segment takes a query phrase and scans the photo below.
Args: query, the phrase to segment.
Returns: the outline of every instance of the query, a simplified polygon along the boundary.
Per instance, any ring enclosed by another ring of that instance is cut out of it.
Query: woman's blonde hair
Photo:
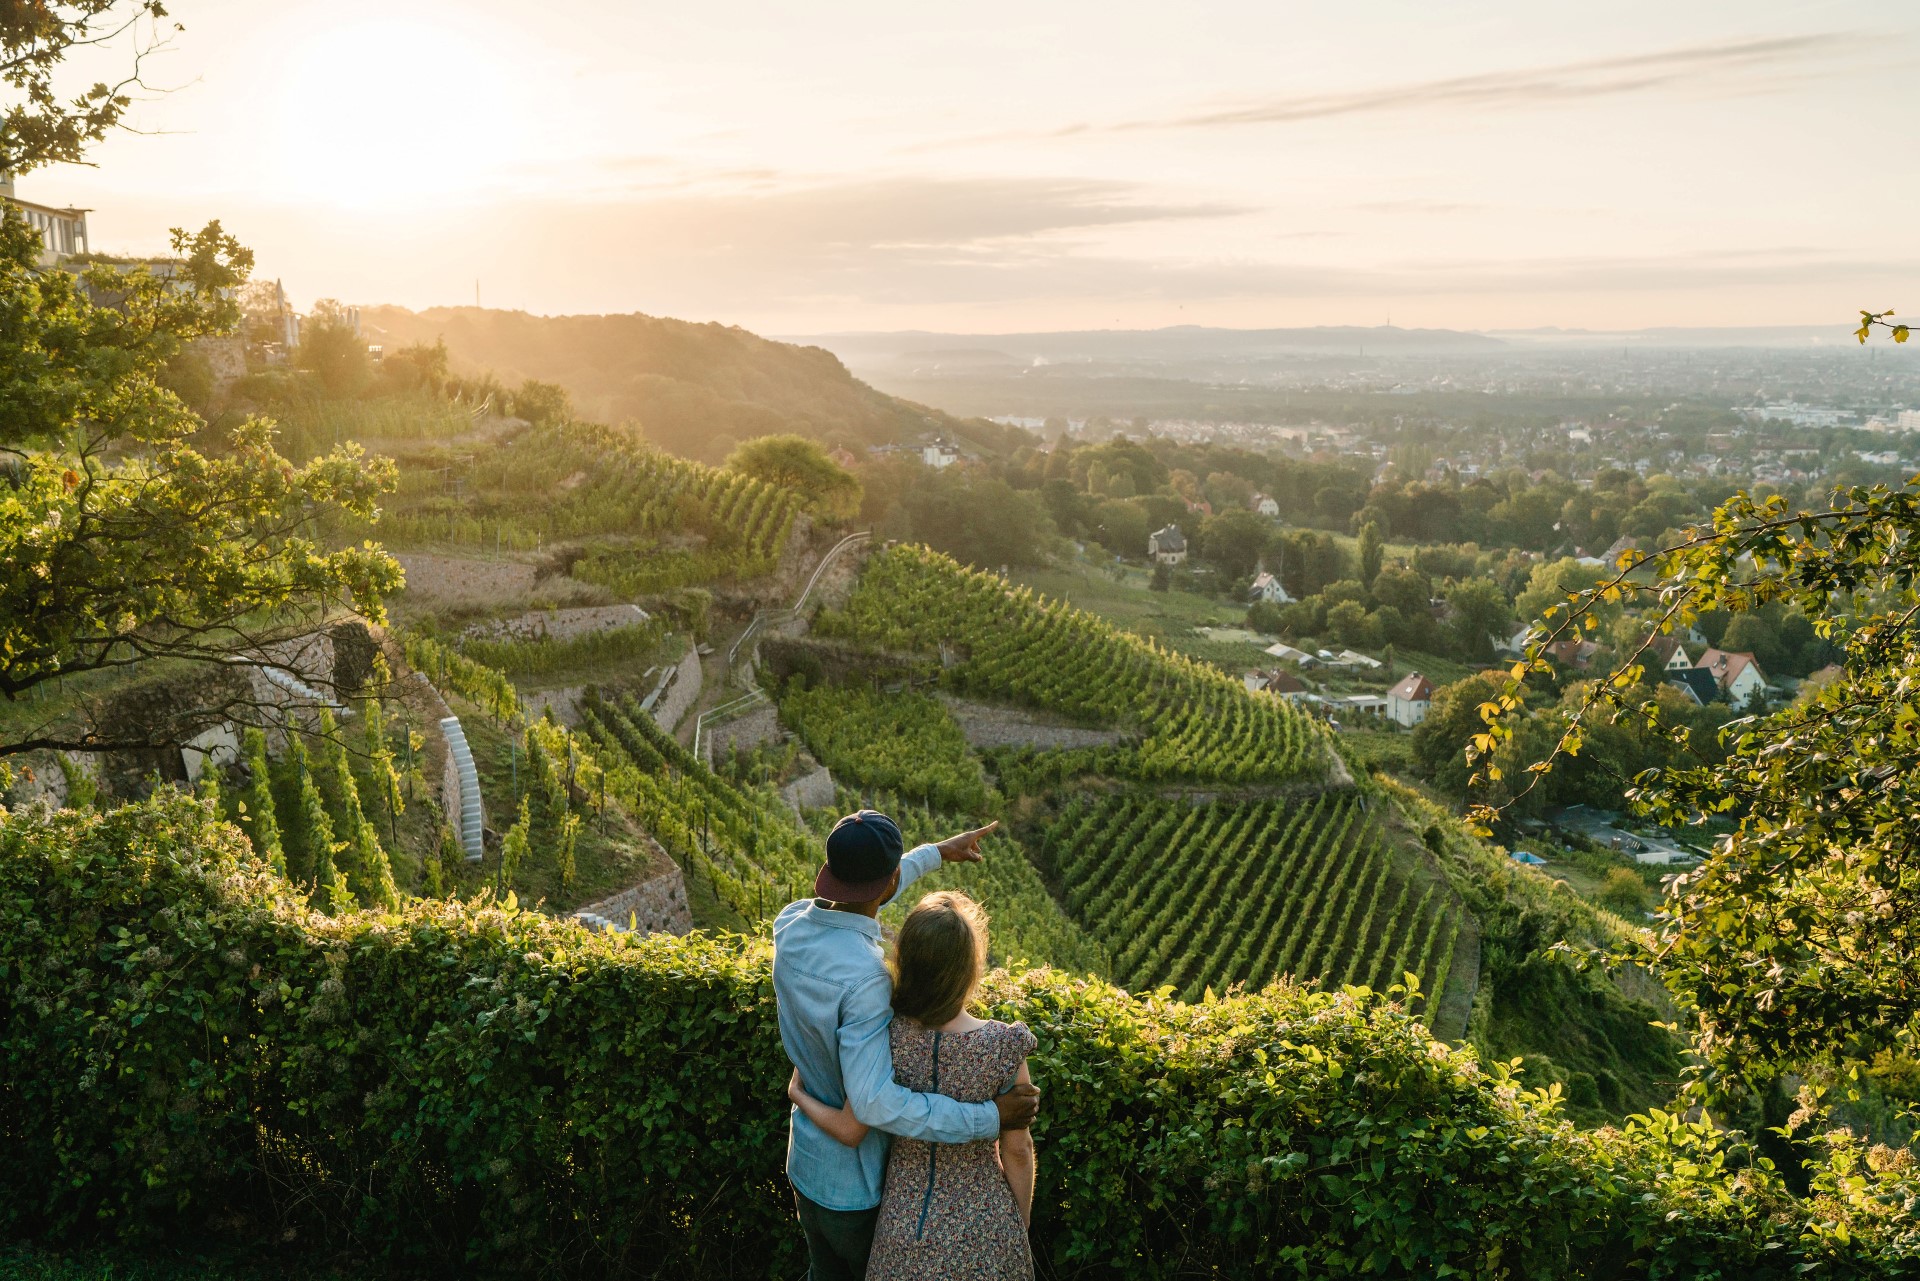
[[[986,969],[989,921],[981,906],[967,895],[956,891],[938,891],[923,898],[909,913],[897,935],[894,960],[895,982],[892,1005],[895,1012],[926,1027],[939,1027],[957,1017],[969,1003]]]

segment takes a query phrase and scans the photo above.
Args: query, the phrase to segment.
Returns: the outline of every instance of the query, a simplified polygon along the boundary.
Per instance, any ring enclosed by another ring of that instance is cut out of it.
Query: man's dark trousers
[[[857,1211],[837,1211],[820,1206],[796,1190],[794,1194],[798,1217],[806,1237],[810,1262],[809,1281],[864,1281],[878,1215],[878,1207]]]

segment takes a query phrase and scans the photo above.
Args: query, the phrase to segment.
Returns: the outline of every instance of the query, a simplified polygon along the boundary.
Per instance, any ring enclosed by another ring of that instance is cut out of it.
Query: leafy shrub
[[[506,1265],[532,1270],[712,1277],[798,1271],[798,1237],[782,1177],[787,1065],[778,1042],[765,943],[738,937],[612,937],[502,906],[418,902],[397,913],[314,914],[196,801],[172,797],[103,814],[0,814],[0,1236],[68,1240],[90,1235],[210,1240],[221,1236],[345,1245],[410,1266]],[[985,1012],[1029,1022],[1040,1040],[1032,1067],[1046,1094],[1034,1232],[1038,1250],[1063,1275],[1615,1277],[1907,1276],[1920,1259],[1913,1165],[1835,1138],[1808,1200],[1793,1200],[1764,1162],[1733,1172],[1744,1148],[1709,1124],[1655,1114],[1622,1130],[1578,1131],[1557,1116],[1552,1096],[1526,1093],[1379,1000],[1275,986],[1262,994],[1198,1005],[1130,998],[1106,986],[1044,970],[990,980]]]

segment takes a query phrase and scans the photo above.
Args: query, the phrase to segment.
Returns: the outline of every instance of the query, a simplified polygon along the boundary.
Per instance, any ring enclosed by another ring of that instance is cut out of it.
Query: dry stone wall
[[[830,806],[835,802],[836,788],[832,775],[826,767],[822,766],[795,779],[781,788],[781,797],[799,814],[803,809]]]
[[[743,752],[780,739],[783,733],[776,706],[764,702],[737,716],[718,725],[711,725],[703,731],[702,751],[709,763],[735,748]]]
[[[641,625],[650,620],[650,615],[637,605],[621,604],[532,611],[510,619],[477,624],[467,630],[466,636],[479,639],[535,641],[545,640],[562,641],[600,632]]]
[[[696,645],[690,642],[685,656],[679,665],[673,678],[652,711],[661,728],[671,733],[701,695],[703,678],[702,667]]]
[[[1114,746],[1128,737],[1120,731],[1079,727],[1062,723],[1023,709],[985,704],[942,694],[941,698],[959,724],[970,746],[979,749],[1006,747],[1026,747],[1055,750]]]
[[[625,930],[632,929],[640,933],[690,934],[693,928],[683,877],[679,867],[669,864],[667,869],[651,878],[607,898],[577,909],[574,915],[591,928]]]

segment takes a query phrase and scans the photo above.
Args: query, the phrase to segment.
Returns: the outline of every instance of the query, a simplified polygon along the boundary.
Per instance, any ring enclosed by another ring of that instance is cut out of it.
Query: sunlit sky
[[[868,2],[388,0],[176,0],[182,30],[148,73],[166,92],[139,105],[139,128],[96,149],[97,167],[40,171],[20,179],[23,198],[89,206],[96,249],[152,251],[170,226],[221,218],[304,306],[318,296],[420,307],[474,302],[546,313],[640,311],[785,333],[914,328],[955,331],[1214,325],[1392,324],[1470,328],[1812,323],[1919,299],[1920,6],[1910,0],[1398,3]]]

